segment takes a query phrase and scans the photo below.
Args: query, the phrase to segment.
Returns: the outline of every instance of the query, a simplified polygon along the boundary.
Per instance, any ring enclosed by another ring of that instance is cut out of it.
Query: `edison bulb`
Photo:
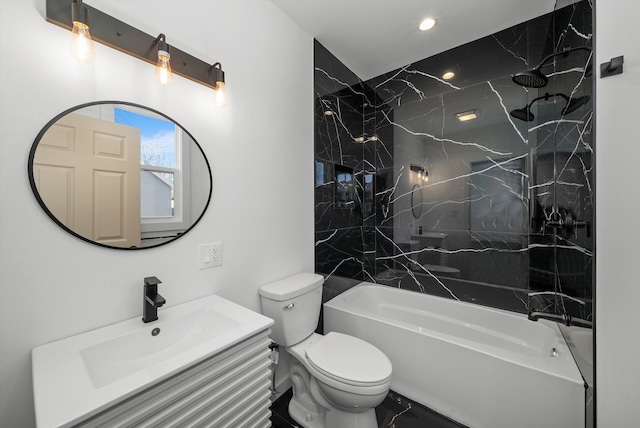
[[[92,61],[94,54],[93,43],[90,34],[89,27],[85,24],[74,20],[71,39],[71,51],[74,57],[76,57],[81,63],[88,63]]]
[[[215,91],[215,95],[216,103],[218,107],[222,108],[226,107],[228,101],[226,92],[225,83],[223,82],[217,82]]]
[[[170,63],[170,55],[167,51],[159,50],[158,53],[158,62],[156,68],[156,76],[158,80],[161,85],[165,86],[171,83],[172,77],[172,73]]]

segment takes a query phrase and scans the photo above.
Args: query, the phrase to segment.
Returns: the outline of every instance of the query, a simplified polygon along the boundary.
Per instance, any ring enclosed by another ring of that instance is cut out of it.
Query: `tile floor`
[[[390,393],[380,406],[376,407],[376,414],[379,428],[467,428],[443,416],[392,391]],[[289,401],[292,395],[292,391],[290,388],[271,405],[272,415],[271,419],[273,428],[292,428],[301,426],[290,417],[287,410]]]

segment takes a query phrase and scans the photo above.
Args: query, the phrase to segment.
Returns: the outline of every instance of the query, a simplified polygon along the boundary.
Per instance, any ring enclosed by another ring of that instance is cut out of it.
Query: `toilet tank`
[[[291,346],[303,340],[313,333],[317,327],[322,301],[322,285],[324,281],[323,276],[312,273],[302,273],[264,285],[259,290],[261,297],[262,313],[274,320],[271,336],[273,341],[282,346]]]

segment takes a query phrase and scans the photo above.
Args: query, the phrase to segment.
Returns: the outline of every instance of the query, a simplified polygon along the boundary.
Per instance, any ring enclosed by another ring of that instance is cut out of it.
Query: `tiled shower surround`
[[[589,320],[592,314],[593,210],[592,53],[592,9],[589,0],[582,1],[475,41],[363,82],[316,40],[315,47],[315,199],[316,271],[328,277],[328,293],[340,292],[332,278],[363,280],[520,312],[539,311],[566,313]],[[535,68],[548,55],[565,50],[571,51],[550,58],[539,68],[548,78],[547,86],[537,89],[521,87],[512,81],[512,75]],[[457,113],[476,111],[476,120],[458,121]],[[449,80],[441,78],[446,71],[454,71],[455,77]]]

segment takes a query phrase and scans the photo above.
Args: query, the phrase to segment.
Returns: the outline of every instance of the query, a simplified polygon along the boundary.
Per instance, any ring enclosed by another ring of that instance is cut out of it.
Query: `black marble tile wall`
[[[376,282],[521,312],[536,310],[563,312],[587,319],[591,318],[593,241],[593,139],[592,11],[590,2],[585,0],[363,82],[316,40],[315,47],[316,271],[326,275]],[[544,88],[526,88],[513,82],[512,75],[536,68],[548,79]],[[474,110],[477,119],[462,122],[457,114]],[[446,70],[456,73],[450,81],[442,78]]]

